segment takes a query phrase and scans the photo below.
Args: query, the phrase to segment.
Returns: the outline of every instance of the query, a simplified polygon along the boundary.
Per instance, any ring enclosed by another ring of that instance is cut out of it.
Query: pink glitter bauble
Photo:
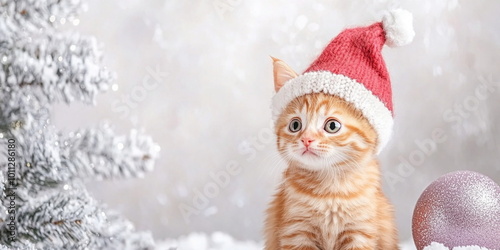
[[[412,232],[416,247],[420,250],[434,242],[439,242],[450,248],[461,246],[475,245],[492,249],[500,249],[500,187],[488,177],[472,171],[458,171],[443,175],[427,187],[418,200],[414,211],[412,223]]]

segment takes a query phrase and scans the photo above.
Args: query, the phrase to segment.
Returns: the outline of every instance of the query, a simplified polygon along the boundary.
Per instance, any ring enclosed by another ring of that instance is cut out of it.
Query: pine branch
[[[55,132],[55,128],[48,126],[42,128],[19,132],[15,133],[19,145],[19,154],[22,155],[20,163],[20,174],[24,185],[29,189],[42,187],[49,188],[63,185],[69,182],[80,179],[86,180],[93,179],[111,179],[135,177],[140,177],[153,169],[155,159],[158,155],[158,146],[147,136],[141,134],[134,130],[127,136],[116,136],[109,126],[102,125],[94,129],[80,130],[64,137]]]
[[[96,94],[107,89],[109,83],[115,76],[105,68],[100,65],[102,60],[101,52],[94,38],[88,38],[69,33],[61,34],[54,29],[61,19],[68,20],[74,18],[84,8],[84,4],[79,0],[66,1],[54,0],[0,0],[0,90],[0,112],[0,131],[6,131],[11,123],[20,121],[26,126],[30,127],[32,120],[48,119],[48,114],[50,110],[49,104],[63,101],[67,103],[77,100],[90,104],[94,103]]]
[[[60,98],[68,103],[77,98],[86,101],[91,100],[101,90],[107,89],[107,85],[113,78],[112,74],[100,65],[102,59],[101,52],[94,38],[81,37],[76,34],[65,33],[67,34],[54,34],[38,37],[29,37],[18,40],[12,43],[6,42],[0,45],[0,52],[4,54],[2,60],[3,65],[0,77],[3,87],[7,88],[7,92],[15,92],[27,86],[40,86],[48,102]],[[52,93],[57,90],[57,94]]]
[[[157,158],[159,147],[153,142],[149,136],[145,136],[141,134],[136,130],[132,130],[128,136],[115,136],[114,133],[108,125],[102,125],[94,129],[81,130],[71,134],[63,143],[68,145],[67,150],[63,157],[64,164],[76,175],[80,178],[114,179],[116,178],[143,177],[144,174],[152,170],[154,165],[154,159]]]
[[[18,236],[21,241],[36,242],[40,242],[44,244],[45,248],[56,249],[151,249],[154,244],[152,237],[147,233],[138,234],[134,232],[134,228],[130,222],[118,216],[114,213],[98,205],[96,201],[90,197],[86,191],[80,187],[64,192],[55,192],[44,199],[34,204],[25,203],[19,210],[18,222],[19,224]]]
[[[105,240],[100,242],[96,241],[91,249],[144,249],[153,249],[154,244],[154,240],[149,232],[138,232],[134,231],[134,227],[132,223],[120,216],[116,213],[112,211],[108,210],[106,214],[109,222],[110,223],[103,228],[105,232],[103,235],[107,235],[115,237],[115,238],[111,240],[106,240],[110,238],[108,237],[104,238]]]
[[[14,33],[23,32],[37,33],[43,30],[56,27],[59,22],[60,24],[63,17],[65,21],[74,21],[78,14],[85,10],[86,6],[82,1],[76,0],[69,1],[53,0],[28,0],[22,1],[0,0],[0,21],[5,24],[6,36],[15,37]]]
[[[114,74],[100,65],[102,59],[100,50],[94,38],[86,38],[71,34],[59,35],[44,36],[46,37],[24,39],[11,44],[7,42],[0,42],[0,59],[3,64],[0,71],[0,99],[4,100],[0,104],[0,109],[3,115],[0,119],[0,125],[20,120],[30,127],[32,121],[38,119],[48,119],[47,115],[50,111],[49,103],[64,102],[69,103],[76,100],[91,104],[95,103],[95,96],[100,92],[108,89],[108,85],[114,78]]]
[[[0,210],[0,223],[2,223],[7,220],[7,215],[8,215],[6,207],[5,208],[3,200],[4,194],[4,189],[5,187],[4,182],[6,181],[3,174],[3,169],[1,169],[0,172],[0,199],[1,203]],[[1,165],[5,164],[4,162],[0,162]],[[0,145],[2,145],[1,142]],[[1,247],[0,249],[1,250]]]
[[[27,239],[34,242],[43,241],[51,241],[54,246],[61,247],[68,244],[81,245],[88,244],[89,237],[93,237],[85,229],[82,225],[82,219],[90,214],[95,214],[97,207],[89,197],[83,191],[72,191],[64,193],[56,193],[34,204],[25,203],[18,211],[18,237]]]
[[[42,190],[62,185],[64,181],[70,179],[68,170],[62,166],[60,156],[59,136],[54,127],[37,123],[29,129],[20,129],[11,131],[18,145],[18,173],[21,180],[18,184],[28,190],[28,198],[34,190]]]
[[[4,172],[3,169],[4,171],[3,167],[0,172],[0,192],[2,192],[3,191],[5,187],[4,184],[6,180],[4,177],[3,172]],[[7,163],[0,161],[0,165],[2,166]],[[2,142],[1,144],[0,142],[0,146],[3,146]],[[0,215],[0,219],[2,218]],[[1,215],[1,210],[0,213]]]
[[[3,245],[0,241],[0,250],[37,250],[41,249],[39,247],[37,248],[33,243],[26,240],[21,240],[17,241],[11,242],[4,244]]]
[[[15,190],[18,236],[18,240],[13,243],[0,236],[0,242],[19,249],[28,249],[31,243],[39,242],[45,247],[62,249],[151,249],[154,244],[150,233],[135,232],[131,223],[98,205],[87,193],[82,183],[84,179],[106,179],[140,175],[152,169],[154,160],[158,153],[155,145],[150,138],[133,131],[129,136],[115,136],[109,126],[103,125],[95,129],[81,130],[64,137],[57,133],[54,127],[39,124],[39,128],[13,130],[9,136],[16,138],[17,148],[19,167],[19,187]],[[0,235],[8,233],[5,223],[0,222]],[[0,200],[5,208],[8,201],[3,195]]]

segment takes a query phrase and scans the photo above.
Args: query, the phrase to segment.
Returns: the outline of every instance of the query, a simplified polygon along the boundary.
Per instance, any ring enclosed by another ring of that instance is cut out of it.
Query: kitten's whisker
[[[284,161],[283,156],[278,153],[273,153],[275,154],[269,155],[270,156],[266,157],[266,161],[268,161],[271,163],[270,174],[272,176],[275,176],[281,174],[281,170],[280,166],[283,161]],[[261,173],[264,174],[269,174],[269,173],[265,172],[267,173]]]

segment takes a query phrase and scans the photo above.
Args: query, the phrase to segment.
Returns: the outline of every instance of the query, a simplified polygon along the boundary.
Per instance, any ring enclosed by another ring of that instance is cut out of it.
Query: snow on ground
[[[259,250],[263,249],[263,242],[257,242],[247,241],[241,242],[234,239],[228,234],[221,232],[215,232],[210,235],[199,233],[192,233],[186,236],[183,236],[177,239],[168,239],[157,243],[157,250]],[[439,243],[434,242],[429,246],[423,249],[426,250],[487,250],[489,249],[476,246],[456,247],[450,249]],[[416,250],[416,247],[411,239],[400,244],[401,250]]]
[[[225,250],[259,250],[263,248],[263,243],[258,243],[249,241],[241,242],[235,240],[227,234],[220,232],[215,232],[210,235],[208,235],[201,233],[192,233],[186,236],[183,236],[177,239],[169,239],[162,242],[158,242],[157,246],[157,250]]]
[[[476,246],[471,246],[455,247],[451,249],[439,243],[433,242],[428,246],[423,249],[426,250],[488,250],[487,248]]]

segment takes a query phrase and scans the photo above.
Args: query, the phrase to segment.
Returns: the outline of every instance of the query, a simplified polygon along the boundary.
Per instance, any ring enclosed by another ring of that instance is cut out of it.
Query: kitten
[[[376,249],[387,250],[398,249],[397,231],[394,223],[393,208],[381,190],[380,169],[376,156],[377,152],[377,134],[374,129],[361,113],[349,103],[338,97],[321,93],[312,93],[297,97],[287,105],[275,123],[278,151],[289,165],[283,175],[284,179],[267,211],[265,234],[265,250],[296,249],[334,250],[353,249]],[[279,91],[288,80],[297,77],[296,73],[281,60],[274,59],[274,80],[275,90]]]

